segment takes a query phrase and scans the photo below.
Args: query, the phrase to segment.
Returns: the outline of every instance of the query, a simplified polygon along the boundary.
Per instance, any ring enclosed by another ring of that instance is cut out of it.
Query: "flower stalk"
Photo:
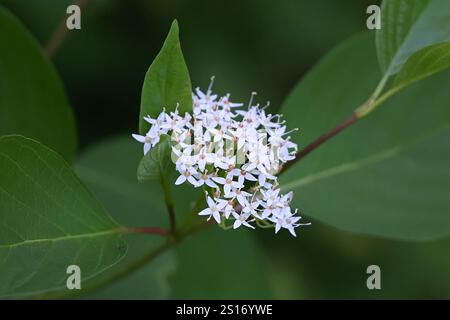
[[[168,214],[169,220],[170,230],[170,234],[174,235],[176,231],[176,219],[173,200],[171,194],[170,186],[165,176],[161,173],[160,178],[161,185],[163,189],[164,195],[164,199]]]
[[[335,136],[348,127],[353,124],[359,119],[355,112],[343,122],[319,137],[310,144],[303,149],[296,153],[295,159],[285,164],[280,171],[278,175],[280,175],[289,169],[293,165],[302,159],[321,145]]]

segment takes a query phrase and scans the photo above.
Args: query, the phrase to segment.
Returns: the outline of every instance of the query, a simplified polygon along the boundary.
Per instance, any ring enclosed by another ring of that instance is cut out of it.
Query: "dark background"
[[[216,76],[215,88],[220,94],[230,92],[235,99],[247,101],[251,91],[258,91],[258,100],[264,103],[269,99],[274,108],[278,107],[294,85],[308,69],[316,63],[324,53],[352,34],[364,29],[366,18],[365,10],[370,1],[363,0],[344,1],[287,1],[247,0],[243,1],[167,0],[85,0],[82,16],[82,29],[69,32],[64,42],[52,58],[65,84],[68,95],[76,114],[81,148],[101,138],[115,133],[136,130],[140,99],[140,90],[145,73],[161,46],[173,19],[178,18],[183,51],[190,72],[193,87],[207,87],[211,74]],[[0,0],[0,2],[22,20],[44,46],[65,15],[65,10],[72,1],[62,0]]]
[[[141,0],[86,0],[86,5],[82,12],[82,30],[70,32],[53,60],[65,86],[76,116],[79,134],[80,152],[104,137],[137,130],[141,87],[145,72],[161,46],[173,18],[179,21],[182,47],[191,76],[193,86],[207,87],[211,74],[216,76],[215,89],[221,94],[230,92],[235,100],[247,101],[250,91],[257,91],[260,103],[270,100],[274,109],[278,108],[295,83],[330,49],[354,33],[365,30],[367,5],[380,2],[365,0],[340,1],[334,0],[284,1],[262,0],[221,1],[189,0],[182,1],[164,0],[147,1]],[[450,260],[445,253],[450,244],[446,239],[424,243],[413,243],[385,240],[351,234],[314,222],[315,228],[302,230],[299,239],[293,240],[286,233],[275,237],[270,232],[258,232],[258,237],[269,258],[272,272],[270,281],[276,298],[450,298]],[[60,0],[0,0],[2,4],[19,17],[44,46],[65,15],[65,9],[72,1]],[[382,291],[369,291],[366,287],[366,267],[371,264],[379,264],[382,270]]]

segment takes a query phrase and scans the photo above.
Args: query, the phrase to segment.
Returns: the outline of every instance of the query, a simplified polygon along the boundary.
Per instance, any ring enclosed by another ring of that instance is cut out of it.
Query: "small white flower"
[[[238,180],[240,184],[244,184],[245,182],[245,180],[255,182],[253,181],[257,181],[257,178],[249,172],[245,170],[241,169],[234,169],[233,172],[234,175],[238,176]]]
[[[249,162],[250,163],[243,168],[247,171],[251,171],[257,169],[260,173],[267,174],[267,168],[270,168],[270,160],[268,156],[268,155],[262,153],[254,152],[250,152],[248,156]]]
[[[153,119],[149,116],[147,116],[143,118],[144,120],[152,125],[155,125],[159,127],[164,123],[166,116],[166,114],[164,110],[160,113],[156,119]]]
[[[235,213],[234,204],[233,200],[216,199],[217,202],[224,205],[223,209],[222,209],[224,217],[227,219],[234,213]]]
[[[219,168],[227,171],[230,172],[234,170],[236,165],[236,156],[233,156],[229,157],[224,157],[221,162],[217,164],[217,168],[218,166]]]
[[[268,114],[266,117],[264,109],[263,111],[262,109],[259,114],[259,118],[260,124],[266,128],[275,128],[279,127],[280,124],[278,123],[272,122],[272,118],[273,119],[277,117],[277,115],[274,115]]]
[[[247,192],[240,189],[236,189],[236,190],[231,192],[224,196],[227,198],[236,198],[236,199],[242,207],[244,207],[248,205],[248,200],[247,200],[251,195],[251,194]]]
[[[184,150],[182,154],[180,151],[179,151],[172,149],[173,153],[178,157],[176,161],[176,169],[180,172],[184,172],[185,168],[189,167],[193,167],[195,164],[195,156],[190,155],[188,150]]]
[[[223,161],[227,158],[224,157],[224,152],[222,148],[215,150],[215,154],[214,161],[213,163],[214,167],[219,168],[224,166],[224,165]]]
[[[266,202],[267,206],[270,206],[275,203],[281,200],[279,198],[280,189],[278,187],[277,189],[261,190],[261,192],[263,196],[264,201]]]
[[[177,133],[182,132],[182,129],[185,124],[185,120],[176,113],[172,113],[171,116],[170,116],[166,114],[165,124],[164,122],[160,127],[166,130],[170,130]]]
[[[232,140],[232,137],[226,134],[222,128],[218,129],[210,128],[208,128],[208,131],[213,135],[214,139],[214,140],[212,141],[217,142],[225,140],[223,139]]]
[[[249,214],[245,213],[241,213],[240,215],[235,212],[233,212],[233,216],[235,219],[235,221],[233,225],[233,229],[236,229],[242,225],[243,225],[249,228],[254,229],[254,227],[247,222],[247,220],[250,216]]]
[[[205,147],[203,147],[198,155],[198,161],[197,163],[200,170],[200,171],[204,171],[205,169],[206,164],[210,163],[214,163],[216,158],[215,154],[207,152]]]
[[[230,134],[233,136],[233,140],[237,143],[237,146],[238,150],[243,148],[242,147],[246,144],[247,140],[247,137],[251,135],[250,134],[247,130],[244,124],[243,124],[240,126],[235,130],[230,130]]]
[[[132,134],[132,137],[139,142],[143,143],[144,145],[144,155],[146,155],[151,149],[153,147],[159,142],[160,138],[159,134],[158,136],[154,131],[150,131],[144,136],[136,134]]]
[[[198,182],[193,176],[193,175],[197,175],[197,171],[192,167],[185,167],[183,171],[182,169],[181,174],[177,179],[175,182],[176,185],[179,185],[185,182],[185,181],[189,181],[192,185],[196,186]]]
[[[197,87],[196,89],[196,93],[199,98],[199,102],[204,105],[207,109],[214,105],[217,98],[217,95],[211,95],[211,93],[209,89],[206,94],[201,91],[200,88]]]
[[[284,205],[282,206],[288,207],[293,198],[294,193],[292,192],[294,191],[290,191],[290,192],[284,195],[280,198],[280,202]]]
[[[211,175],[207,174],[207,172],[199,174],[196,176],[198,180],[196,184],[194,184],[195,187],[199,187],[204,185],[205,184],[210,187],[213,188],[218,188],[218,185],[211,179]]]
[[[237,181],[233,181],[233,179],[234,175],[230,172],[228,172],[225,178],[221,177],[213,177],[212,179],[216,182],[222,185],[223,185],[225,196],[229,196],[231,193],[233,188],[234,189],[238,189],[243,188],[243,184],[241,182]]]
[[[243,106],[243,103],[233,103],[229,101],[230,94],[227,94],[227,95],[221,98],[218,104],[221,106],[225,109],[227,109],[231,111],[230,109],[232,108],[239,107]]]
[[[271,216],[275,216],[278,215],[281,209],[273,204],[269,205],[263,203],[262,205],[264,208],[263,213],[262,211],[261,219],[265,219]]]
[[[270,136],[268,140],[273,146],[279,146],[286,140],[282,137],[294,131],[299,130],[296,128],[290,131],[286,132],[286,126],[282,126],[282,127],[275,128],[274,130],[269,130]]]
[[[216,203],[212,198],[208,196],[207,199],[208,208],[205,209],[198,213],[198,215],[207,215],[209,216],[208,221],[211,217],[211,216],[215,219],[217,223],[220,223],[221,219],[220,211],[225,207],[226,203]]]
[[[290,208],[286,207],[281,212],[281,213],[268,219],[275,223],[275,233],[279,233],[277,232],[282,228],[287,229],[295,238],[296,236],[295,228],[301,225],[310,225],[310,223],[303,224],[297,223],[301,218],[302,217],[298,216],[293,215],[297,212],[291,214]]]
[[[248,203],[243,209],[242,211],[243,213],[251,215],[259,219],[261,219],[261,218],[257,210],[260,205],[260,202],[257,200],[253,201]]]

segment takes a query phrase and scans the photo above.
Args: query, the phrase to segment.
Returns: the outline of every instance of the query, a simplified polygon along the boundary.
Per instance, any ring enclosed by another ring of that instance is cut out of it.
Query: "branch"
[[[287,170],[293,165],[302,159],[307,155],[325,142],[329,140],[336,135],[346,128],[355,123],[358,119],[357,115],[354,112],[349,118],[337,126],[326,133],[319,137],[310,144],[296,154],[295,159],[287,163],[282,168],[278,175],[280,175]]]
[[[164,193],[164,198],[169,218],[170,228],[170,232],[171,234],[175,234],[176,228],[176,220],[173,201],[172,199],[170,187],[168,183],[167,184],[167,180],[161,172],[160,179],[160,180]]]
[[[295,159],[289,162],[284,166],[283,166],[278,174],[279,175],[286,171],[293,165],[302,159],[307,155],[325,142],[329,140],[340,132],[354,123],[359,119],[366,116],[368,114],[399,90],[391,90],[387,92],[382,96],[378,98],[382,92],[388,80],[389,76],[386,74],[379,82],[377,86],[372,94],[367,101],[358,107],[352,114],[349,118],[337,126],[321,136],[314,141],[296,154]]]
[[[64,16],[64,17],[55,30],[46,45],[44,49],[44,51],[47,56],[47,57],[51,58],[59,48],[63,42],[67,34],[68,30],[66,24],[66,16]],[[85,0],[75,0],[73,4],[79,6],[81,10],[83,8],[85,4]]]
[[[180,232],[185,232],[183,231],[190,229],[193,224],[198,216],[198,212],[201,211],[201,208],[205,200],[205,196],[202,191],[199,193],[199,197],[197,200],[194,204],[190,214],[185,220],[182,225],[180,229]]]
[[[169,235],[169,231],[166,229],[159,227],[128,227],[124,229],[124,232],[131,233],[149,234],[153,234],[158,235],[165,236]]]

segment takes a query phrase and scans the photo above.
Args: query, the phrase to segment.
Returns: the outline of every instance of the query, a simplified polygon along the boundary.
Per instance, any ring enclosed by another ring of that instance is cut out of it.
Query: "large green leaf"
[[[121,235],[120,226],[109,217],[103,208],[77,178],[68,165],[59,155],[36,141],[19,136],[3,136],[0,141],[0,296],[15,296],[25,294],[34,294],[65,287],[67,277],[66,270],[69,265],[78,265],[82,272],[82,280],[86,280],[101,272],[116,263],[125,254],[126,246]]]
[[[72,112],[64,92],[62,84],[50,62],[43,56],[42,51],[37,42],[17,19],[0,7],[0,135],[9,134],[21,134],[40,141],[62,155],[66,160],[72,161],[75,155],[76,147],[76,130]]]
[[[172,24],[169,32],[161,50],[158,54],[148,70],[145,77],[141,95],[141,103],[139,132],[144,136],[150,125],[142,118],[148,115],[155,117],[161,112],[164,107],[168,110],[174,110],[178,102],[180,111],[182,113],[192,111],[192,92],[189,74],[182,52],[179,40],[179,31],[176,19]]]
[[[449,94],[450,76],[447,71],[412,86],[387,101],[385,106],[365,117],[313,152],[292,168],[281,179],[284,190],[293,189],[297,191],[294,198],[297,205],[305,214],[346,230],[382,236],[409,239],[425,239],[449,234],[450,228],[450,171],[447,166],[450,160],[449,133],[447,129],[450,124]],[[370,34],[361,34],[350,39],[327,55],[299,84],[284,104],[282,111],[291,124],[300,127],[302,134],[292,136],[303,147],[322,133],[338,124],[369,96],[380,76],[376,63],[375,51]]]
[[[388,76],[397,73],[412,54],[425,47],[441,42],[450,41],[450,1],[446,0],[385,0],[382,4],[381,16],[382,22],[381,30],[377,30],[376,38],[378,57],[384,74]]]

